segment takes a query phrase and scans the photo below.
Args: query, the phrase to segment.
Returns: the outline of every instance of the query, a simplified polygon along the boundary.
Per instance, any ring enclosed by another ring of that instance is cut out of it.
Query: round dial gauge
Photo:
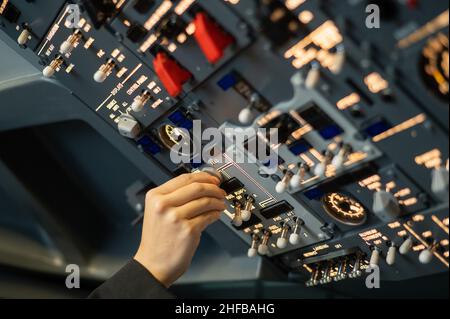
[[[347,195],[342,194],[338,193],[330,193],[325,195],[322,200],[325,211],[334,219],[343,224],[347,225],[356,226],[361,225],[365,222],[367,218],[367,214],[366,210],[363,205],[353,198]]]
[[[170,125],[163,125],[159,130],[159,136],[160,140],[166,148],[171,149],[175,146],[181,146],[177,149],[181,150],[178,153],[181,155],[188,156],[194,153],[193,149],[195,146],[191,138],[190,134],[183,130]]]
[[[429,39],[422,52],[421,62],[422,75],[426,85],[431,89],[433,93],[442,99],[448,101],[449,97],[449,36],[441,33],[436,36]]]

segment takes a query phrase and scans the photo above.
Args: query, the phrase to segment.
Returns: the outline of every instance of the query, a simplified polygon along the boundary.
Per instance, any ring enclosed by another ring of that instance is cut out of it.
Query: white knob
[[[326,164],[324,163],[320,163],[316,165],[314,169],[314,174],[317,176],[321,177],[325,177],[326,169]]]
[[[308,89],[314,89],[318,84],[320,80],[320,65],[316,62],[312,64],[312,68],[311,69],[308,73],[305,82],[305,87]]]
[[[107,73],[102,70],[97,70],[99,71],[95,72],[94,77],[93,77],[95,82],[100,83],[102,83],[107,79],[108,75]]]
[[[277,239],[277,247],[280,249],[285,249],[288,245],[288,240],[285,238],[281,238],[281,237]]]
[[[43,71],[43,76],[47,78],[48,78],[52,77],[55,73],[56,71],[53,67],[49,66],[46,66]]]
[[[375,248],[372,252],[369,265],[372,267],[378,266],[380,258],[380,250],[377,248]]]
[[[421,264],[429,264],[432,260],[434,256],[432,249],[429,248],[422,251],[419,256],[419,260]]]
[[[250,211],[246,210],[242,210],[241,215],[243,221],[247,222],[251,219],[252,213]]]
[[[202,171],[203,172],[207,173],[213,176],[218,178],[222,183],[223,181],[223,175],[218,171],[214,168],[210,166],[203,168]]]
[[[385,191],[377,191],[374,195],[372,210],[374,214],[378,216],[382,220],[385,222],[391,222],[395,220],[400,217],[401,213],[401,209],[397,199],[392,193]]]
[[[406,239],[401,246],[400,245],[399,251],[401,255],[404,255],[408,254],[411,250],[413,246],[413,241],[411,237],[410,237]]]
[[[334,58],[333,64],[331,70],[334,74],[340,74],[342,71],[346,61],[346,54],[345,49],[343,46],[339,46],[335,55]]]
[[[255,248],[249,248],[248,253],[249,254],[247,254],[249,258],[253,258],[257,256],[258,252],[259,251]]]
[[[443,201],[449,201],[449,172],[446,168],[442,167],[436,169],[432,171],[432,184],[431,188],[433,192],[437,197]]]
[[[142,111],[144,107],[144,105],[143,100],[141,96],[137,96],[134,100],[131,106],[132,110],[137,113]]]
[[[63,54],[70,54],[73,50],[75,48],[73,43],[70,42],[66,40],[66,41],[63,42],[60,47],[60,53]]]
[[[390,266],[394,265],[396,261],[397,247],[393,245],[389,248],[386,258],[386,263]]]
[[[251,109],[247,107],[242,110],[241,111],[239,114],[239,121],[240,123],[245,125],[250,123],[253,119],[253,114]]]
[[[295,246],[299,244],[300,242],[300,235],[295,233],[292,233],[289,238],[289,240],[290,244]]]
[[[336,170],[341,170],[343,167],[344,166],[345,158],[344,154],[340,153],[334,157],[332,161],[332,165],[334,166]]]
[[[302,185],[302,180],[300,176],[298,175],[294,175],[291,180],[290,183],[291,187],[295,189],[298,188],[300,188]]]
[[[241,227],[243,224],[243,220],[241,216],[236,216],[233,220],[233,224],[237,227]]]
[[[268,255],[269,251],[269,247],[265,244],[261,244],[258,248],[258,252],[261,256],[265,256]]]
[[[132,116],[128,115],[122,115],[119,119],[118,126],[119,132],[122,136],[133,139],[137,138],[140,135],[141,131],[141,127],[139,123]]]
[[[285,182],[281,181],[278,183],[277,184],[275,189],[278,194],[284,194],[282,193],[286,192],[287,188],[287,184]]]
[[[20,34],[18,38],[17,39],[17,43],[20,45],[25,45],[29,40],[31,34],[29,30],[28,29],[24,29]]]

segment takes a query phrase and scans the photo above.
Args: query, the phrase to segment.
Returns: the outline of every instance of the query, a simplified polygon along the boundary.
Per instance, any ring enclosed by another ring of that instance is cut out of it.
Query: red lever
[[[216,22],[209,18],[207,14],[201,12],[197,13],[193,22],[196,28],[194,35],[196,40],[207,59],[210,63],[215,64],[223,57],[225,49],[230,46],[234,42],[234,38],[224,31]]]
[[[156,73],[164,86],[168,92],[172,97],[176,97],[181,94],[183,84],[187,82],[192,76],[192,74],[179,65],[176,61],[171,58],[164,52],[158,52],[153,62],[154,68]]]

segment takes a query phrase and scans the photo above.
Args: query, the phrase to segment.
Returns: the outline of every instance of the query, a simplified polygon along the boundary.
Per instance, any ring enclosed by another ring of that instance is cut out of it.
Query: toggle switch
[[[244,208],[241,213],[242,214],[242,218],[244,222],[248,222],[251,218],[253,209],[254,209],[255,200],[253,196],[247,195],[245,197],[245,203]]]
[[[333,63],[331,67],[331,72],[336,75],[341,73],[345,64],[346,60],[346,53],[344,45],[340,45],[336,48],[336,52],[334,56]]]
[[[268,255],[269,251],[269,247],[268,244],[271,236],[271,232],[266,230],[267,231],[264,231],[263,237],[261,243],[258,248],[258,252],[261,256],[265,256]]]
[[[247,254],[249,258],[253,258],[257,256],[258,252],[258,247],[260,238],[259,237],[257,234],[253,234],[252,239],[251,247],[249,249]]]
[[[17,43],[21,46],[25,46],[31,38],[32,35],[31,32],[30,28],[28,26],[24,26],[24,27],[22,31],[19,35],[17,39]]]
[[[289,238],[289,241],[291,245],[298,245],[300,242],[300,235],[302,226],[305,224],[303,220],[297,217],[294,218],[295,225],[291,234]]]
[[[308,174],[310,170],[310,168],[307,164],[303,163],[298,164],[299,168],[298,173],[293,176],[290,182],[290,184],[291,188],[296,189],[300,188],[305,180],[305,176],[307,172]]]
[[[380,190],[374,193],[372,209],[373,213],[379,217],[382,221],[386,222],[390,222],[394,221],[400,217],[401,213],[401,208],[396,197],[391,193],[387,191]]]
[[[130,115],[126,114],[125,114],[121,116],[120,115],[118,125],[119,133],[123,136],[131,139],[135,139],[140,136],[141,132],[141,127],[140,125],[135,118]]]
[[[412,249],[413,245],[413,241],[412,237],[409,237],[405,239],[405,240],[402,244],[399,249],[399,253],[402,255],[405,255],[409,253]]]
[[[419,254],[419,259],[420,263],[425,265],[431,263],[432,259],[433,261],[435,251],[436,251],[439,244],[435,241],[431,246],[424,250]]]
[[[353,269],[351,273],[349,275],[350,278],[354,279],[358,278],[362,275],[361,266],[361,260],[359,256],[357,256],[353,264]]]
[[[342,169],[348,157],[352,152],[353,150],[351,145],[347,144],[342,144],[339,151],[337,155],[333,157],[333,159],[331,163],[335,168],[337,171]]]
[[[93,77],[95,82],[99,83],[103,83],[108,77],[112,72],[114,68],[116,65],[115,61],[113,59],[109,59],[106,63],[100,66],[100,67],[95,73]]]
[[[330,165],[331,162],[334,156],[332,152],[328,150],[323,153],[323,157],[324,157],[321,163],[317,164],[314,169],[314,174],[317,176],[322,177],[326,177],[326,172],[328,165]]]
[[[393,243],[391,243],[388,250],[386,257],[386,262],[389,266],[393,266],[395,264],[396,260],[397,250],[397,246]]]
[[[217,63],[224,55],[225,50],[234,43],[234,38],[226,32],[214,21],[204,12],[200,12],[195,15],[193,23],[195,26],[195,31],[194,36],[199,46],[210,63],[213,64]]]
[[[243,223],[242,212],[242,205],[239,201],[235,200],[234,203],[234,209],[235,211],[233,221],[234,226],[239,227],[241,227]]]
[[[378,247],[373,247],[372,249],[372,253],[370,258],[370,262],[369,263],[370,267],[377,267],[379,264],[380,259],[381,251]]]
[[[255,107],[260,101],[261,99],[259,94],[255,93],[253,93],[250,98],[250,101],[248,106],[242,110],[239,114],[239,122],[244,125],[251,123],[254,118],[253,111]]]
[[[293,177],[293,173],[292,172],[288,170],[284,170],[283,172],[284,176],[280,182],[278,182],[275,189],[278,194],[282,194],[287,191],[288,188],[292,177]]]
[[[60,53],[66,55],[66,54],[70,54],[78,44],[82,37],[82,32],[78,29],[77,29],[61,44],[60,49]]]
[[[148,90],[144,90],[143,93],[135,97],[135,98],[131,106],[132,110],[135,112],[141,112],[145,106],[148,101],[152,98],[151,94]]]
[[[305,82],[305,86],[306,88],[311,90],[315,88],[319,83],[321,76],[320,69],[320,65],[318,62],[314,62],[311,64],[311,68],[306,77]]]
[[[164,52],[158,52],[155,57],[153,63],[154,69],[159,78],[169,94],[173,97],[177,97],[181,94],[183,89],[183,85],[187,82],[192,78],[192,74],[186,70],[179,64],[167,54]]]
[[[224,181],[224,178],[221,172],[218,171],[214,168],[210,166],[203,168],[202,171],[203,172],[207,173],[219,179],[221,183]]]
[[[47,78],[49,78],[53,76],[58,70],[64,62],[62,56],[58,55],[49,65],[44,68],[43,72],[43,76]]]
[[[346,272],[347,271],[347,267],[348,261],[346,257],[343,261],[341,261],[338,267],[337,273],[335,277],[334,276],[334,281],[336,282],[347,279],[348,276]]]
[[[447,202],[449,201],[449,171],[444,167],[440,167],[435,169],[432,171],[432,183],[431,188],[434,194],[440,199]]]
[[[290,228],[290,226],[286,223],[285,222],[282,226],[282,231],[280,236],[277,240],[277,242],[276,244],[279,249],[284,249],[287,247],[288,243],[288,239]]]

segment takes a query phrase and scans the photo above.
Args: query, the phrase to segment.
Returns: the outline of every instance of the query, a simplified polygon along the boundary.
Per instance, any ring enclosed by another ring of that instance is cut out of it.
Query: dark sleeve
[[[160,282],[154,278],[148,270],[135,260],[132,260],[116,274],[93,292],[88,298],[91,299],[175,299],[175,296],[168,291]]]

